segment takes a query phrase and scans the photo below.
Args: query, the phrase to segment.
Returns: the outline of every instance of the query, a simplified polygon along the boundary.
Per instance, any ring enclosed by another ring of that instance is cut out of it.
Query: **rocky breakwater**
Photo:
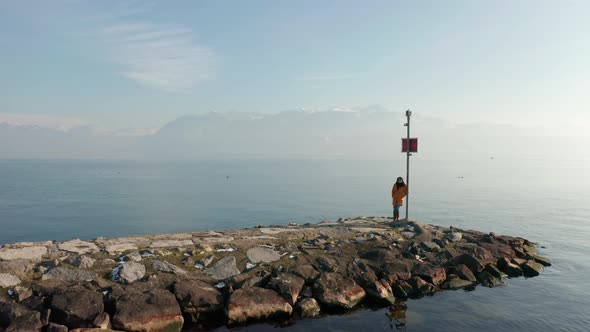
[[[504,277],[535,277],[550,263],[548,259],[538,255],[534,244],[523,238],[422,224],[418,222],[393,223],[387,218],[364,217],[317,224],[260,227],[242,230],[126,237],[110,239],[100,238],[90,241],[73,240],[64,242],[17,243],[0,246],[0,331],[179,331],[183,329],[206,329],[222,325],[241,325],[260,320],[272,320],[283,322],[326,314],[343,312],[360,307],[390,306],[395,300],[425,296],[444,289],[471,288],[478,284],[489,287],[500,286]]]

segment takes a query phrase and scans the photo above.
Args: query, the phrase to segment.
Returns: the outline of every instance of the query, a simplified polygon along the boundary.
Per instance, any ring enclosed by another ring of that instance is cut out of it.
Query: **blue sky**
[[[156,127],[181,115],[217,111],[276,112],[295,109],[323,109],[378,105],[394,110],[409,108],[426,115],[463,117],[470,120],[554,122],[556,112],[565,112],[572,122],[588,121],[590,70],[590,1],[162,1],[70,1],[2,1],[0,8],[0,114],[23,115],[45,119],[50,118],[93,123],[108,127]]]

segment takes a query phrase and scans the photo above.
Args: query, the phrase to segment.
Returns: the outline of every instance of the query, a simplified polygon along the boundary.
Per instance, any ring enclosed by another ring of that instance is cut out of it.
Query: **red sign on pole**
[[[418,138],[410,138],[409,141],[410,141],[409,146],[411,154],[412,153],[417,153],[418,151]],[[407,154],[408,150],[407,138],[402,138],[402,152]]]

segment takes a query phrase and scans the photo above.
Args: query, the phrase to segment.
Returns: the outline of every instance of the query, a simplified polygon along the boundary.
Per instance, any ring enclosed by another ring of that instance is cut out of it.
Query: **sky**
[[[149,131],[186,114],[203,114],[211,111],[276,113],[289,110],[314,110],[359,108],[374,105],[395,111],[410,109],[416,114],[452,119],[457,122],[515,123],[520,125],[588,129],[590,101],[590,1],[345,1],[146,1],[20,0],[0,2],[0,122],[49,123],[66,128],[89,124],[111,129],[132,128]]]

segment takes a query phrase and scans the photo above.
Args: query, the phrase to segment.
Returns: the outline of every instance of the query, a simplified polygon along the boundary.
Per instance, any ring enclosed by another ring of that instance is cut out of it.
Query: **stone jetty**
[[[172,331],[209,329],[224,325],[232,326],[270,320],[281,323],[367,307],[390,306],[396,299],[419,298],[443,290],[470,288],[480,285],[488,287],[501,286],[505,277],[535,277],[551,262],[546,258],[538,255],[534,244],[523,238],[425,224],[413,221],[393,223],[390,218],[360,217],[300,225],[295,223],[239,230],[137,236],[87,241],[76,239],[64,242],[13,243],[0,246],[0,332],[27,331]]]

